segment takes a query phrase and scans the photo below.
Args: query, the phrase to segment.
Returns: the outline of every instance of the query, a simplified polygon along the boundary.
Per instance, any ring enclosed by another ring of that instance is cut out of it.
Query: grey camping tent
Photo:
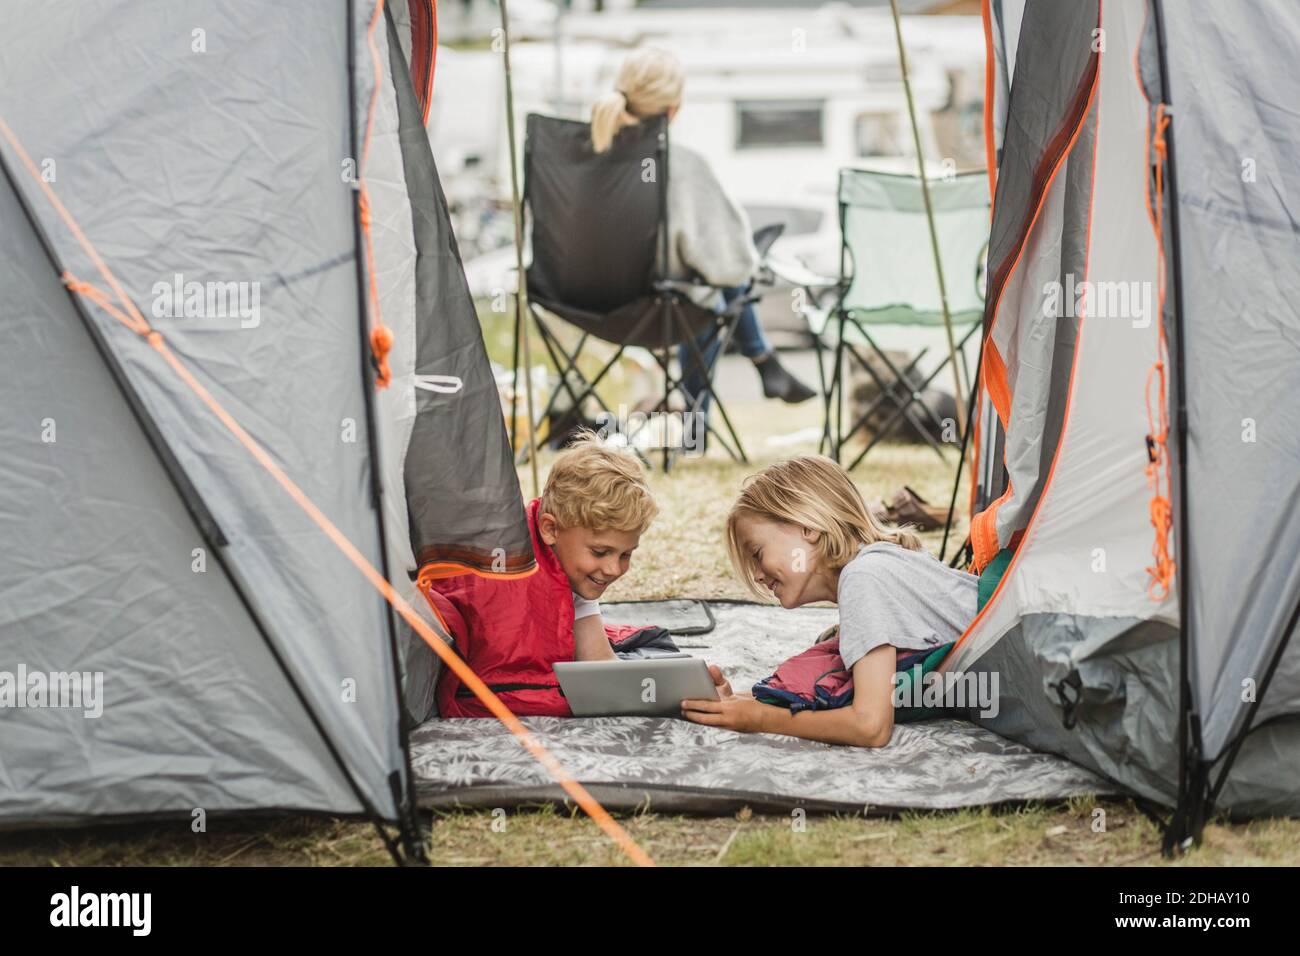
[[[989,41],[987,143],[996,172],[973,496],[972,543],[976,565],[997,588],[945,666],[1000,673],[1003,708],[988,726],[1016,740],[1069,757],[1175,812],[1164,822],[1167,851],[1196,839],[1212,807],[1238,815],[1300,813],[1300,481],[1300,436],[1290,412],[1300,384],[1300,244],[1293,207],[1300,192],[1300,123],[1288,105],[1300,96],[1293,60],[1300,43],[1300,11],[1291,3],[1214,4],[1203,0],[992,0],[983,4]]]
[[[374,818],[396,855],[418,853],[406,733],[430,711],[433,654],[202,398],[220,405],[402,597],[413,596],[417,567],[443,561],[481,570],[529,568],[533,559],[500,406],[424,128],[433,64],[431,1],[242,3],[93,0],[8,9],[0,42],[0,379],[0,542],[0,828],[267,810],[314,811]],[[371,343],[386,328],[392,348]]]

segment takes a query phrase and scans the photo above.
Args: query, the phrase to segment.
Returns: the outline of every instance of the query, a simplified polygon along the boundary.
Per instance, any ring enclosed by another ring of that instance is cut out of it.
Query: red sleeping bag
[[[574,660],[572,593],[567,579],[552,551],[538,536],[537,521],[540,500],[528,504],[527,517],[537,565],[532,573],[511,579],[470,573],[434,579],[424,593],[454,640],[457,653],[470,667],[517,715],[572,716],[551,667],[554,662]],[[490,717],[490,712],[448,668],[443,668],[438,681],[436,695],[439,716],[445,717]]]
[[[433,579],[423,593],[455,642],[455,651],[516,715],[572,716],[554,674],[552,663],[574,660],[574,610],[570,585],[552,550],[539,538],[537,523],[540,501],[535,499],[527,506],[527,517],[537,565],[533,572],[513,578],[468,573]],[[442,669],[436,689],[437,713],[442,717],[491,717],[490,712],[449,668]],[[664,629],[623,625],[604,628],[613,648],[656,647],[672,651],[677,650]]]

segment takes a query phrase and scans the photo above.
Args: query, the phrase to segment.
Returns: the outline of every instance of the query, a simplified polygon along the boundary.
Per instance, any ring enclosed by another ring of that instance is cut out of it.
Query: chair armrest
[[[796,285],[812,289],[828,289],[839,285],[842,281],[840,277],[823,275],[812,271],[800,262],[789,259],[769,258],[765,264],[778,279]]]
[[[660,279],[653,282],[653,289],[657,292],[665,292],[683,295],[690,298],[692,293],[703,287],[710,287],[705,283],[684,280]]]

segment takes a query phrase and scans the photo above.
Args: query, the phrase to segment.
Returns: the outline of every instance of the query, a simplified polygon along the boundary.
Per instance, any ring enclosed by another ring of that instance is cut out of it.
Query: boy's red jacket
[[[534,499],[526,509],[537,569],[524,577],[502,578],[467,573],[433,580],[423,593],[455,640],[455,649],[465,662],[516,715],[572,716],[551,666],[554,662],[574,660],[574,610],[570,585],[551,548],[541,540],[536,526],[540,500]],[[448,668],[441,670],[436,693],[438,712],[441,717],[490,717],[490,712]]]

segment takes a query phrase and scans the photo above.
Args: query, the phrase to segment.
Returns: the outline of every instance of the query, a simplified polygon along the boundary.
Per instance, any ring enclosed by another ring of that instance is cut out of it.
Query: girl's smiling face
[[[754,579],[773,594],[783,607],[792,608],[815,602],[836,600],[836,575],[822,568],[817,546],[819,532],[791,524],[746,514],[737,518],[735,528],[739,542],[750,563]]]

